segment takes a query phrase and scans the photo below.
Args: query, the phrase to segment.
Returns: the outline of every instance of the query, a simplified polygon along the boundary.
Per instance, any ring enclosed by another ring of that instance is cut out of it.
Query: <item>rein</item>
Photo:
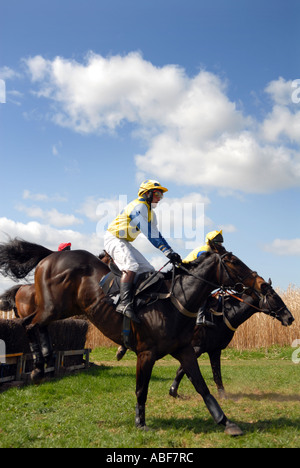
[[[221,291],[235,298],[239,301],[247,304],[254,309],[259,312],[267,313],[271,316],[278,317],[278,313],[284,308],[284,306],[276,312],[272,312],[270,306],[268,302],[267,295],[263,296],[266,303],[268,307],[267,309],[263,309],[252,304],[248,303],[241,298],[231,292],[229,292],[228,288],[223,285],[220,286],[202,277],[197,275],[190,271],[181,264],[179,264],[176,266],[189,275],[208,284],[218,290],[216,294]],[[254,286],[255,280],[258,276],[258,272],[250,271],[251,272],[243,277],[238,277],[240,282],[235,284],[234,286],[229,289],[233,290],[238,289],[244,292],[247,290],[252,289],[252,292],[259,296],[259,294],[255,291]],[[198,313],[194,313],[187,311],[173,295],[174,277],[175,268],[173,264],[173,270],[171,290],[168,296],[180,312],[189,317],[196,317]],[[232,279],[228,270],[222,259],[230,253],[227,252],[219,257],[219,270],[221,273],[221,266],[223,267],[229,279]],[[221,313],[219,313],[223,315],[223,319],[227,327],[231,330],[235,332],[237,329],[232,326],[225,314],[224,301],[223,302],[223,309]],[[253,283],[252,287],[246,287],[243,282],[243,281],[250,276],[253,276]],[[219,315],[220,314],[214,311],[215,315]]]
[[[257,311],[267,313],[271,316],[278,317],[278,314],[284,307],[273,313],[267,299],[267,294],[263,297],[268,307],[267,309],[261,308],[247,302],[230,291],[237,289],[243,292],[250,289],[259,297],[258,293],[254,288],[255,280],[258,276],[257,272],[252,271],[243,277],[238,276],[239,282],[229,289],[223,285],[216,284],[202,277],[197,275],[190,271],[181,264],[177,264],[176,267],[180,269],[190,276],[192,276],[198,280],[202,281],[218,290],[215,294],[221,292],[226,293],[232,297],[243,303],[245,303]],[[175,281],[175,265],[173,265],[172,274],[172,280],[170,290],[168,293],[160,293],[156,294],[156,300],[169,298],[178,311],[189,318],[196,318],[199,312],[191,312],[186,309],[174,295],[173,292]],[[224,309],[224,300],[223,302],[223,309],[220,313],[213,311],[213,315],[223,315],[223,319],[227,327],[234,332],[238,330],[232,326],[225,314]],[[219,257],[219,271],[221,274],[221,266],[223,267],[229,279],[232,279],[229,272],[222,259],[230,253],[227,252]],[[253,276],[254,281],[252,287],[248,287],[243,284],[243,281],[250,276]],[[169,262],[159,270],[160,272]],[[221,277],[220,273],[219,277]]]
[[[214,297],[218,295],[220,291],[225,292],[226,292],[227,295],[232,297],[236,299],[241,302],[246,304],[254,309],[259,312],[265,313],[275,318],[278,318],[279,314],[284,308],[284,306],[283,306],[275,312],[271,312],[271,307],[268,302],[267,299],[267,295],[263,297],[269,307],[266,309],[261,308],[254,305],[237,296],[237,295],[232,293],[230,290],[226,289],[221,289],[221,288],[213,294],[212,293],[212,297]],[[222,298],[222,311],[218,312],[210,308],[209,312],[213,315],[218,316],[223,316],[224,323],[225,323],[228,328],[234,332],[238,329],[234,328],[231,324],[228,318],[226,317],[224,303],[224,295]]]
[[[172,281],[170,291],[167,293],[158,293],[156,296],[157,299],[164,299],[169,298],[174,306],[184,315],[190,318],[196,318],[199,312],[191,312],[186,309],[174,295],[173,291],[175,280],[175,265],[173,265],[172,277]],[[190,271],[181,264],[177,264],[176,266],[183,271],[189,275],[192,276],[198,280],[202,281],[211,286],[215,289],[219,289],[219,291],[227,292],[226,287],[220,285],[212,282],[200,276],[196,275]],[[231,278],[229,273],[226,267],[222,261],[223,259],[229,252],[227,252],[220,257],[219,262],[219,266],[220,270],[222,265],[228,277]],[[231,330],[236,331],[231,325],[228,320],[224,314],[224,320],[226,324]],[[237,283],[235,286],[241,285],[244,291],[250,289],[247,287],[245,287],[243,283]],[[245,278],[239,278],[240,282]],[[254,272],[249,273],[253,274]]]

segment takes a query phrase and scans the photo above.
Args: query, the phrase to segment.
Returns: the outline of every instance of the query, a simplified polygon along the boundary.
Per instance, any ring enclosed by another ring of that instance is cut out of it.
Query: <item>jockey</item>
[[[71,250],[71,243],[61,243],[58,248],[58,251],[66,251]]]
[[[207,242],[203,246],[195,248],[186,258],[181,261],[184,263],[188,263],[194,260],[199,257],[202,253],[211,251],[211,248],[209,244],[209,241],[217,244],[222,244],[224,241],[222,233],[222,230],[218,231],[213,231],[209,232],[206,236],[205,242]]]
[[[202,253],[211,251],[211,246],[210,248],[209,242],[217,244],[222,244],[224,241],[223,237],[222,230],[218,231],[217,230],[207,233],[205,241],[205,245],[198,247],[191,252],[184,260],[183,258],[183,263],[188,263],[194,260],[199,257]],[[196,321],[196,325],[200,325],[208,327],[214,327],[215,325],[206,318],[206,306],[207,302],[206,300],[199,310]]]
[[[104,238],[104,248],[111,257],[122,272],[120,288],[120,302],[116,310],[137,322],[140,320],[135,316],[133,308],[133,284],[136,274],[154,271],[153,267],[144,257],[132,244],[139,234],[143,233],[152,244],[169,258],[172,263],[181,263],[181,257],[175,253],[161,234],[158,229],[156,216],[153,209],[163,197],[163,195],[168,189],[164,187],[158,182],[154,180],[146,180],[141,185],[138,192],[138,198],[128,204],[109,226]]]

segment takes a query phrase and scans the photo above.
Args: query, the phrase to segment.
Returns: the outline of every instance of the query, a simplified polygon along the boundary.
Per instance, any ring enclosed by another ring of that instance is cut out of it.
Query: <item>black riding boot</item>
[[[210,328],[214,328],[215,326],[216,325],[212,322],[207,320],[206,315],[206,310],[205,305],[199,309],[196,321],[196,325],[198,325]]]
[[[137,323],[141,323],[140,322],[134,311],[133,304],[134,293],[133,292],[133,281],[135,276],[134,272],[128,271],[130,272],[124,272],[121,279],[120,288],[120,302],[117,307],[116,311],[124,315]]]

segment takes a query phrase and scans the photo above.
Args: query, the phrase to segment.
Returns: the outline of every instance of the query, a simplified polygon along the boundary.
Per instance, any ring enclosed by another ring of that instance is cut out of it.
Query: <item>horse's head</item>
[[[219,282],[225,287],[230,287],[251,296],[257,296],[260,300],[260,307],[264,312],[277,318],[285,326],[291,325],[294,320],[292,315],[278,294],[273,289],[270,283],[267,282],[260,276],[246,265],[237,257],[230,252],[227,252],[223,246],[219,246],[215,244],[210,244],[211,248],[214,253],[218,254],[219,259],[220,275]]]
[[[291,313],[281,298],[272,287],[270,282],[262,284],[262,295],[259,304],[259,308],[265,313],[275,318],[281,322],[283,326],[289,326],[293,323],[294,319],[293,315]]]

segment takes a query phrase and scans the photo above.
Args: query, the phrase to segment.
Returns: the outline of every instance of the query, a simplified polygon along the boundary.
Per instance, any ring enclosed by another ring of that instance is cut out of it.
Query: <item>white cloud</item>
[[[224,232],[227,233],[231,233],[236,232],[237,228],[232,224],[228,224],[224,225],[220,225],[220,229],[224,230],[223,231],[224,234]]]
[[[10,238],[19,237],[28,241],[40,244],[54,251],[58,248],[59,244],[65,242],[72,242],[72,249],[82,249],[87,250],[95,254],[99,254],[103,248],[103,240],[95,234],[85,234],[69,229],[57,229],[46,224],[41,224],[38,222],[34,221],[26,223],[17,222],[4,217],[0,218],[0,242],[6,242]]]
[[[28,59],[26,63],[33,83],[39,86],[37,95],[51,100],[55,105],[53,119],[57,124],[81,133],[114,132],[124,123],[134,124],[132,134],[144,138],[148,146],[144,154],[136,155],[137,172],[192,186],[216,187],[223,190],[237,190],[242,192],[261,193],[300,186],[300,154],[298,145],[300,141],[300,110],[292,103],[293,83],[280,78],[269,83],[264,90],[272,100],[272,109],[263,122],[259,122],[251,116],[244,115],[227,95],[226,83],[213,73],[203,70],[193,77],[189,77],[183,69],[175,65],[167,65],[159,68],[147,61],[138,53],[105,57],[90,53],[84,63],[57,57],[51,61],[39,56]]]
[[[46,224],[41,224],[37,222],[22,223],[3,217],[0,220],[0,242],[7,242],[11,238],[18,237],[44,246],[55,252],[58,248],[59,244],[66,242],[71,242],[73,250],[81,249],[89,251],[95,255],[99,255],[103,249],[103,240],[95,234],[85,234],[69,229],[57,229]],[[0,276],[0,293],[12,286],[14,283],[7,279]],[[32,282],[32,277],[30,276],[27,278]]]
[[[41,202],[67,202],[68,200],[67,198],[60,195],[61,194],[49,195],[41,193],[32,193],[30,190],[26,189],[23,192],[22,198],[25,200],[29,200],[28,199]]]
[[[300,255],[300,238],[295,238],[297,239],[276,239],[271,243],[264,246],[265,250],[274,254],[281,256],[287,256],[285,255],[292,256],[296,256]]]
[[[20,211],[25,212],[30,218],[34,218],[41,219],[45,221],[49,224],[56,227],[70,226],[75,225],[82,224],[83,222],[81,219],[77,218],[72,214],[68,214],[60,213],[57,209],[53,208],[49,210],[44,210],[38,206],[30,206],[30,207],[20,204],[16,208]]]
[[[274,104],[271,111],[267,116],[262,126],[262,135],[266,140],[275,142],[283,138],[288,139],[290,142],[300,144],[300,110],[299,105],[294,105],[298,102],[296,98],[299,91],[295,90],[295,85],[300,80],[286,80],[281,77],[279,79],[270,82],[265,89],[265,91],[271,98]]]
[[[9,67],[5,66],[0,68],[0,77],[1,79],[6,80],[15,78],[19,78],[20,76],[21,75]]]

